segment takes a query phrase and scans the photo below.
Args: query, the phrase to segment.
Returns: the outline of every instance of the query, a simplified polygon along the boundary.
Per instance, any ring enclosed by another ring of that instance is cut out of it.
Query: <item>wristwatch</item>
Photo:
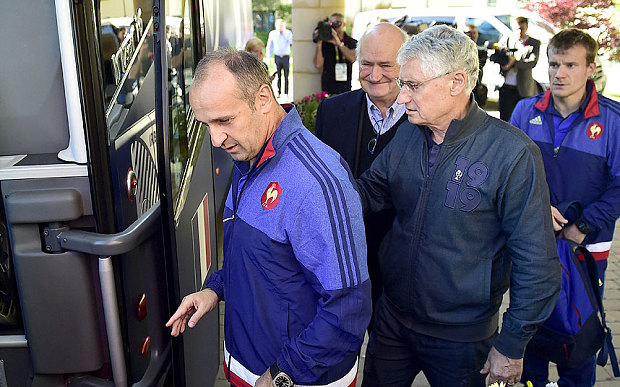
[[[588,225],[583,218],[579,218],[575,224],[576,224],[576,226],[580,232],[586,235],[590,234],[592,231],[592,230]]]
[[[276,361],[270,368],[270,372],[273,382],[274,387],[293,387],[294,384],[292,380],[289,375],[288,375],[280,369]]]

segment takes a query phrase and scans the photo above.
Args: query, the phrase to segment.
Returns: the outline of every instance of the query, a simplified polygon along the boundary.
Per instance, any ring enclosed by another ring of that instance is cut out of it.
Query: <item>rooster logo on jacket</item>
[[[601,136],[603,132],[603,126],[599,123],[596,122],[589,125],[586,133],[591,140],[595,140],[601,137]]]
[[[261,204],[263,209],[272,209],[276,207],[278,203],[282,189],[277,182],[271,182],[266,189],[263,194],[261,198]]]

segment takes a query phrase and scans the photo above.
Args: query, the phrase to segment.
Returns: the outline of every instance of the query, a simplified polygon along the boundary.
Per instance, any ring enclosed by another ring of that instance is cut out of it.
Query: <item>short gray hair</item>
[[[191,88],[200,87],[205,80],[210,69],[213,64],[218,63],[224,64],[228,70],[232,73],[237,83],[236,88],[240,94],[240,98],[246,101],[251,109],[255,110],[255,101],[256,93],[263,84],[268,85],[273,95],[271,81],[266,66],[253,55],[245,51],[241,51],[230,48],[226,48],[215,51],[207,52],[198,64],[195,70]]]
[[[359,60],[361,57],[361,47],[365,37],[371,33],[375,33],[380,30],[385,28],[385,25],[393,26],[394,28],[399,30],[402,34],[402,40],[401,44],[405,43],[409,37],[406,32],[397,26],[393,24],[386,22],[381,22],[370,27],[363,33],[358,42],[356,49],[356,58]]]
[[[478,54],[476,45],[468,36],[454,28],[444,25],[438,25],[429,28],[418,34],[411,37],[400,49],[398,55],[398,62],[401,66],[413,58],[418,59],[424,75],[431,77],[458,70],[463,70],[467,75],[466,91],[470,93],[474,88],[478,78],[479,66]]]

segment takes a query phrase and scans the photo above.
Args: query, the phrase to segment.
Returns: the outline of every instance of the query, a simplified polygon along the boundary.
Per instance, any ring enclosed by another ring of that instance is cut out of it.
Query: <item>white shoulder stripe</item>
[[[602,242],[591,244],[586,245],[586,248],[591,252],[602,252],[609,251],[611,248],[612,242],[610,241],[606,241],[608,242]]]

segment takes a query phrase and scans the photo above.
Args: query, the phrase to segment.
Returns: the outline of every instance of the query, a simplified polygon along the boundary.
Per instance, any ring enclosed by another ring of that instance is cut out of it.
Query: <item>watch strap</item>
[[[281,371],[278,365],[277,366],[277,362],[273,362],[275,363],[270,366],[270,374],[272,379],[276,379],[275,378]]]
[[[587,223],[582,217],[581,217],[577,220],[576,225],[580,232],[586,235],[590,234],[592,231],[592,230]]]

